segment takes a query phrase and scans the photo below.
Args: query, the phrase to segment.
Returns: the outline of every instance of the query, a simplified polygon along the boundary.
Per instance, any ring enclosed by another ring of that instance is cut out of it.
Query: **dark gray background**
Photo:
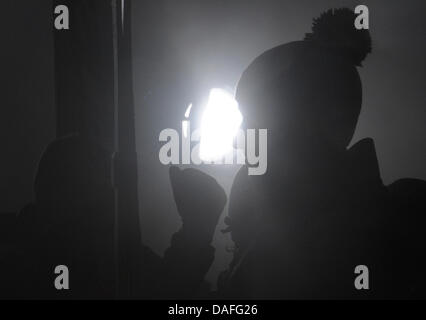
[[[187,1],[133,1],[134,76],[135,82],[137,145],[139,157],[140,202],[144,242],[160,253],[167,247],[170,236],[179,226],[179,219],[173,203],[166,168],[158,162],[158,133],[165,128],[179,128],[187,104],[206,94],[211,87],[234,87],[241,73],[251,60],[267,49],[282,43],[301,39],[310,29],[312,18],[329,8],[345,6],[353,8],[358,4],[367,4],[370,10],[370,27],[373,40],[373,54],[368,57],[360,71],[364,88],[364,104],[354,142],[366,136],[374,138],[384,183],[389,183],[401,177],[414,177],[426,179],[426,94],[425,90],[426,52],[426,2],[409,0],[405,1],[289,1],[281,0]],[[0,144],[1,148],[0,185],[0,212],[16,211],[33,199],[32,182],[37,162],[44,148],[55,137],[55,126],[53,68],[53,24],[51,3],[47,0],[2,0],[0,13],[2,46],[0,52],[1,90]],[[231,244],[228,238],[217,233],[215,244],[218,249],[218,258],[209,277],[213,278],[231,256],[224,251],[225,246]],[[215,174],[225,188],[229,190],[235,170]]]

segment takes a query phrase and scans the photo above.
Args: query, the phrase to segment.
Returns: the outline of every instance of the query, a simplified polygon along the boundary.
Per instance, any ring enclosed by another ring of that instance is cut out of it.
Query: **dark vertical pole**
[[[70,13],[70,30],[54,30],[56,104],[57,116],[57,137],[73,133],[77,133],[113,152],[113,173],[115,192],[115,219],[116,289],[119,298],[133,298],[138,281],[137,258],[141,243],[139,225],[137,179],[137,157],[135,149],[135,133],[131,44],[131,2],[126,0],[123,8],[121,0],[53,0],[53,5],[67,5]],[[113,199],[105,199],[113,209]]]
[[[138,258],[141,243],[139,222],[137,156],[135,146],[135,122],[134,109],[131,34],[131,0],[115,0],[115,11],[116,53],[116,99],[117,107],[116,111],[117,139],[117,151],[114,157],[116,195],[118,250],[118,290],[120,298],[130,298],[135,297],[136,286],[139,286],[137,274]]]
[[[54,30],[55,70],[56,109],[57,127],[57,136],[61,137],[73,133],[78,133],[87,137],[112,152],[114,148],[114,79],[113,33],[112,14],[110,0],[53,0],[53,7],[60,5],[65,5],[69,8],[70,20],[70,30]]]

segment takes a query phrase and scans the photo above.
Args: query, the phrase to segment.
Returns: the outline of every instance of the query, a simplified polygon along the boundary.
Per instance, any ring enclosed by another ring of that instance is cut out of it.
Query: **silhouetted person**
[[[350,146],[362,105],[362,87],[357,68],[371,50],[371,38],[368,30],[356,30],[354,26],[355,15],[350,9],[328,10],[314,21],[312,31],[304,40],[281,45],[266,52],[254,60],[244,72],[238,85],[236,96],[245,119],[245,128],[268,129],[268,172],[262,176],[248,176],[247,167],[242,168],[235,179],[230,198],[229,216],[226,221],[236,246],[234,257],[229,269],[220,276],[219,289],[222,297],[243,298],[341,298],[426,297],[425,264],[426,237],[424,233],[426,219],[425,201],[426,187],[424,182],[416,180],[405,180],[397,182],[388,187],[382,184],[373,140],[365,139]],[[353,272],[358,264],[369,267],[369,290],[356,290],[354,284],[357,275]]]
[[[110,158],[106,150],[82,136],[74,135],[59,139],[50,144],[40,160],[35,180],[35,202],[24,208],[18,217],[18,224],[16,256],[13,261],[16,274],[14,295],[21,298],[58,298],[62,299],[89,298],[114,298],[114,218],[113,191],[110,181]],[[70,274],[70,290],[56,290],[54,283],[56,277],[54,273],[55,267],[61,265],[68,266]]]
[[[48,146],[39,163],[35,179],[35,201],[24,208],[17,218],[14,246],[8,251],[1,268],[3,279],[0,295],[6,298],[53,299],[83,299],[116,298],[116,264],[114,210],[114,194],[111,182],[111,158],[108,152],[89,139],[79,135],[72,135],[55,141]],[[162,258],[140,243],[133,244],[140,254],[138,261],[139,278],[135,298],[166,298],[175,299],[205,297],[210,291],[203,279],[214,258],[214,249],[210,246],[217,222],[226,202],[226,194],[212,177],[193,169],[181,170],[176,167],[170,167],[170,176],[177,207],[182,219],[182,227],[172,238],[171,244]],[[55,278],[54,269],[59,265],[68,266],[70,274],[70,290],[56,290],[54,283]]]

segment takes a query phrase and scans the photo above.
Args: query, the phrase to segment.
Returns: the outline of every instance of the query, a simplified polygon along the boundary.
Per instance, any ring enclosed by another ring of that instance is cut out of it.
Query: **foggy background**
[[[133,0],[133,42],[137,143],[139,170],[140,211],[143,242],[161,254],[169,243],[171,235],[180,227],[180,220],[173,201],[167,168],[158,161],[158,152],[162,144],[158,140],[159,132],[167,127],[179,130],[188,103],[201,103],[212,87],[234,88],[242,72],[254,58],[266,50],[283,43],[302,39],[310,29],[312,19],[328,8],[345,6],[353,9],[358,4],[366,4],[370,10],[370,30],[373,40],[373,52],[365,61],[360,71],[364,89],[364,103],[354,141],[370,136],[375,140],[383,181],[387,184],[401,177],[414,177],[426,179],[426,96],[425,87],[426,25],[425,21],[426,3],[422,1],[326,1],[244,0],[143,1]],[[1,90],[0,144],[2,152],[0,171],[0,212],[16,212],[33,199],[33,179],[38,160],[47,144],[55,137],[53,59],[53,9],[49,0],[2,0],[0,13],[2,46],[0,52]],[[221,235],[219,225],[214,244],[217,249],[217,259],[208,277],[213,282],[219,270],[225,268],[231,256],[224,248],[231,245],[228,235]],[[208,169],[228,191],[237,167]]]

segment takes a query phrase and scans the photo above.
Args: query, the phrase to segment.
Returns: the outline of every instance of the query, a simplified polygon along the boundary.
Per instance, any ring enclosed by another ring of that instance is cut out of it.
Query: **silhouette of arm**
[[[176,167],[170,167],[170,176],[175,202],[183,223],[181,229],[172,237],[171,245],[166,251],[164,257],[165,272],[166,276],[163,285],[166,293],[169,297],[190,298],[200,296],[203,290],[204,278],[214,259],[214,249],[211,244],[218,220],[226,202],[226,195],[223,189],[213,178],[202,172],[194,169],[181,170]]]
[[[172,236],[170,247],[166,250],[163,259],[144,246],[143,255],[144,280],[146,284],[145,289],[150,286],[151,297],[170,299],[187,299],[201,297],[209,291],[205,285],[204,278],[214,259],[214,249],[211,244],[218,220],[226,202],[226,194],[215,179],[200,171],[193,169],[180,170],[176,167],[170,167],[170,178],[174,197],[182,223],[181,229]]]

